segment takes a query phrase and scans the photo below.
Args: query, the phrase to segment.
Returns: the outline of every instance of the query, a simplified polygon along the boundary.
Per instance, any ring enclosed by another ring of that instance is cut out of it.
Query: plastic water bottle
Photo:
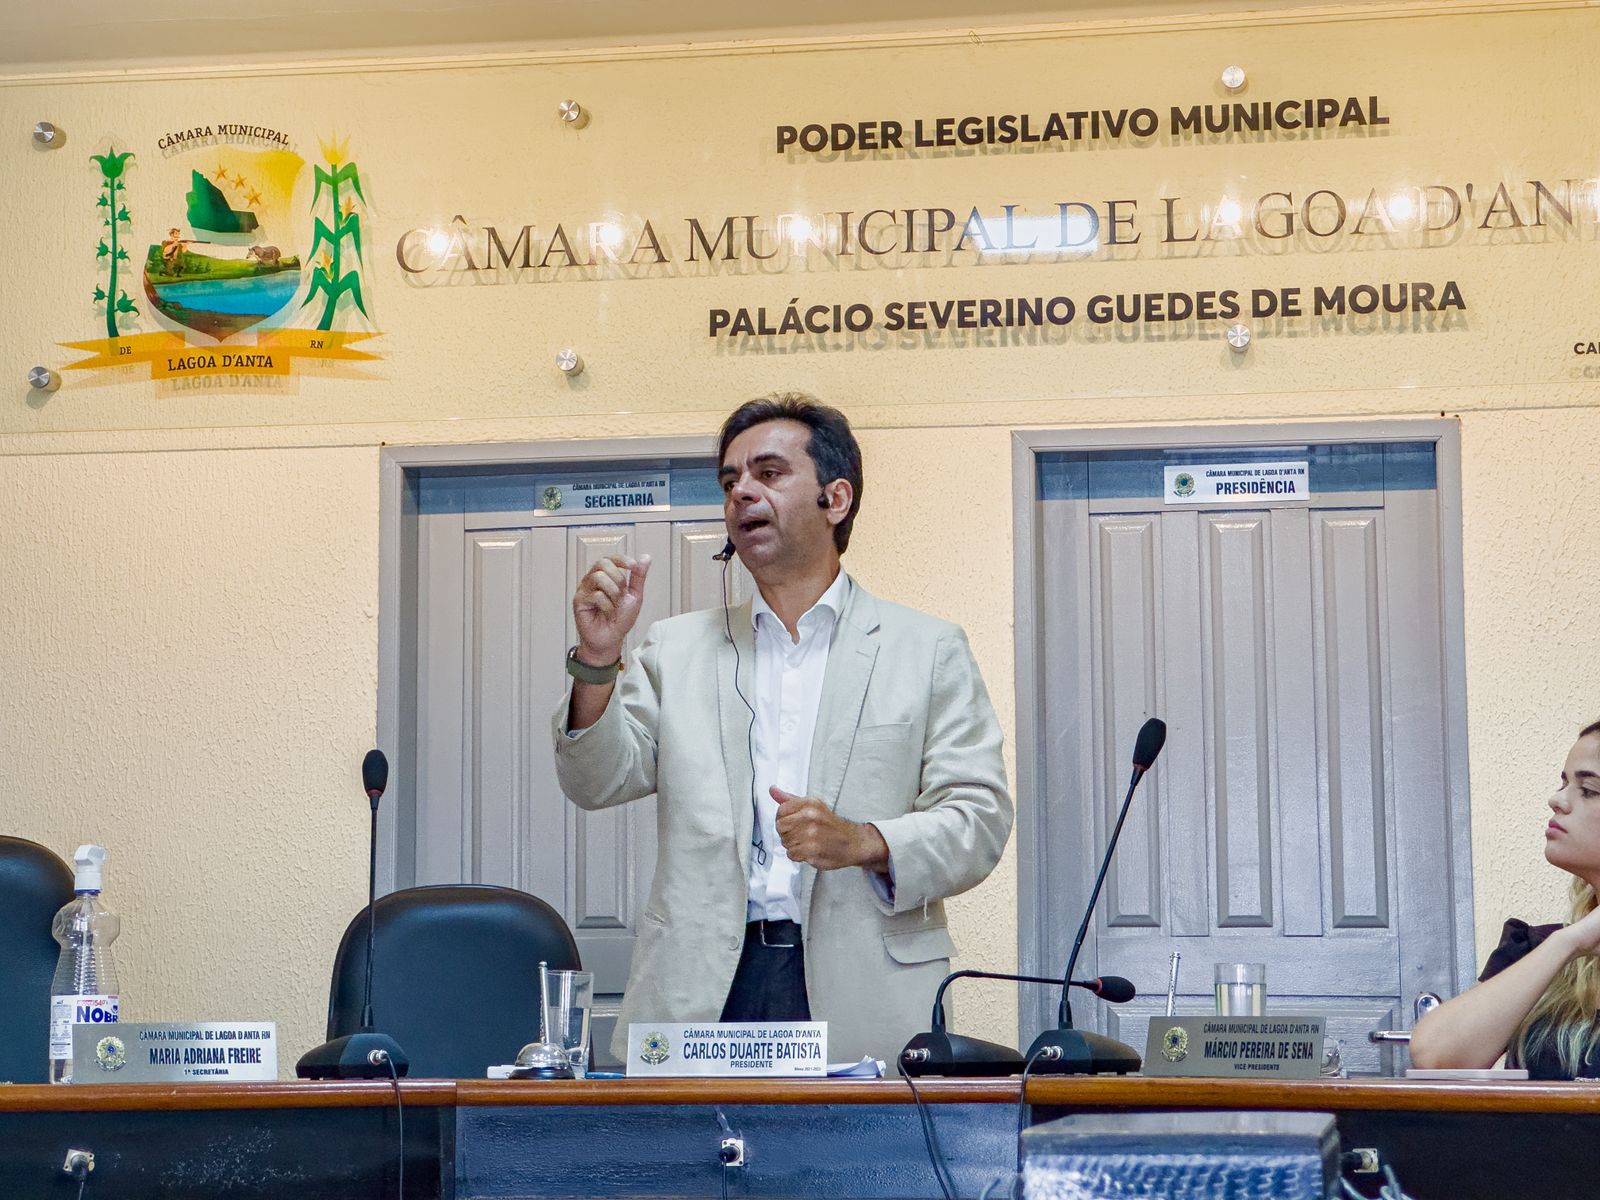
[[[49,1033],[50,1081],[63,1084],[71,1081],[74,1023],[113,1023],[119,1020],[120,996],[110,946],[120,932],[120,919],[101,900],[105,848],[84,844],[74,853],[76,897],[56,913],[51,932],[62,948],[52,985]]]

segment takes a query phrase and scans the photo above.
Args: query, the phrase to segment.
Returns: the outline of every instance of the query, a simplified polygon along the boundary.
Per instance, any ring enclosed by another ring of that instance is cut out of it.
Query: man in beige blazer
[[[932,997],[953,952],[942,900],[980,883],[998,862],[1013,823],[998,725],[964,635],[957,626],[870,596],[839,569],[863,489],[859,450],[843,416],[807,397],[788,395],[745,404],[724,424],[718,453],[729,542],[760,588],[753,603],[686,614],[654,624],[624,672],[621,651],[639,612],[649,559],[603,558],[580,582],[573,599],[579,642],[567,659],[575,683],[554,716],[557,772],[566,795],[590,810],[657,795],[657,872],[642,917],[613,1052],[624,1056],[629,1022],[816,1019],[828,1021],[830,1059],[894,1058],[907,1039],[927,1026]]]

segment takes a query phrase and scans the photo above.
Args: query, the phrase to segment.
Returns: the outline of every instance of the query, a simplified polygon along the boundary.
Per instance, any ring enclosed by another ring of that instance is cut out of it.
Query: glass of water
[[[1259,1016],[1265,1013],[1265,963],[1216,963],[1215,968],[1215,1002],[1217,1016]]]
[[[549,970],[546,977],[544,996],[547,1042],[560,1046],[566,1053],[572,1067],[574,1079],[585,1077],[588,1057],[593,989],[593,973],[584,971]]]

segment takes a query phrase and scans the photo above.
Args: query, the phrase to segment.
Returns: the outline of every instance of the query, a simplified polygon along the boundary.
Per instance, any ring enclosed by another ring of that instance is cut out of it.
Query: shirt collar
[[[797,625],[802,625],[821,609],[826,609],[835,623],[842,614],[852,584],[846,572],[841,568],[833,581],[811,608],[800,619]],[[753,627],[760,629],[759,617],[764,614],[769,615],[782,629],[782,624],[757,587],[752,598],[751,617]]]

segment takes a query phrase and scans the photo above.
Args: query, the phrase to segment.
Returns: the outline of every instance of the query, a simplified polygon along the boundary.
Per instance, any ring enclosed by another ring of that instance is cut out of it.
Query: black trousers
[[[805,979],[801,925],[784,919],[748,922],[739,964],[720,1018],[724,1022],[807,1021],[811,1019]]]

